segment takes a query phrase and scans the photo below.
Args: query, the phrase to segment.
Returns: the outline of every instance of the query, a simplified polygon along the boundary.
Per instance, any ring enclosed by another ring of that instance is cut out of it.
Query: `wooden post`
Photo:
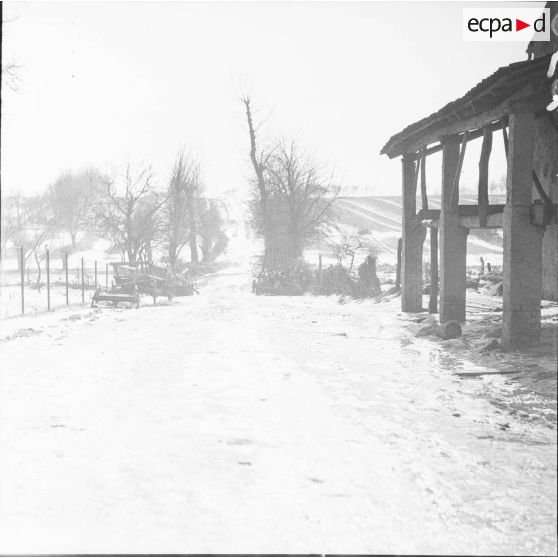
[[[51,310],[50,291],[50,256],[49,251],[50,250],[46,249],[46,261],[47,283],[47,310],[49,311]]]
[[[530,221],[530,210],[532,199],[532,179],[535,125],[535,115],[531,113],[518,113],[510,115],[507,182],[507,201],[505,206],[503,227],[504,245],[503,313],[502,342],[505,347],[513,347],[531,343],[539,340],[541,324],[542,272],[542,239],[545,228],[532,225]]]
[[[68,270],[68,254],[65,254],[65,289],[66,301],[66,305],[69,305],[69,291]]]
[[[21,313],[23,316],[24,312],[24,260],[24,250],[22,246],[20,249],[20,272],[21,294]]]
[[[424,211],[428,210],[428,202],[426,180],[426,170],[425,166],[426,160],[425,146],[421,151],[420,168],[420,172],[421,180],[420,184],[421,190],[421,207]]]
[[[483,130],[483,139],[479,164],[478,200],[479,210],[479,221],[480,227],[487,227],[487,222],[489,205],[488,190],[488,181],[489,163],[492,146],[492,131],[490,126],[485,126]]]
[[[82,304],[85,300],[84,291],[84,259],[82,256],[81,261],[81,282],[82,300]]]
[[[320,253],[319,258],[319,271],[321,275],[322,267],[322,256]]]
[[[506,123],[502,123],[502,130],[504,146],[506,157],[508,156],[509,147],[509,143],[508,136],[506,129]]]
[[[106,291],[108,291],[108,271],[109,267],[108,263],[106,263],[105,270],[105,283]]]
[[[405,154],[402,159],[402,185],[403,207],[401,277],[402,287],[401,296],[402,312],[422,312],[422,252],[426,229],[417,219],[416,206],[416,191],[418,179],[418,169],[415,165],[414,154]]]
[[[97,262],[95,259],[94,266],[94,285],[95,291],[97,288]]]
[[[433,314],[438,312],[438,285],[439,281],[438,258],[438,229],[434,227],[430,227],[430,247],[431,269],[431,280],[429,306],[429,313]]]
[[[29,286],[30,280],[30,269],[28,265],[27,270],[27,283]]]
[[[442,138],[443,151],[442,166],[442,198],[440,220],[439,225],[440,233],[440,323],[453,320],[458,321],[465,321],[466,313],[466,248],[468,229],[462,226],[459,221],[458,209],[459,199],[459,176],[464,154],[464,146],[460,149],[460,139],[458,135],[453,135]]]
[[[395,288],[398,290],[402,289],[401,288],[401,270],[402,250],[402,238],[398,238],[397,257],[397,264],[396,271]]]

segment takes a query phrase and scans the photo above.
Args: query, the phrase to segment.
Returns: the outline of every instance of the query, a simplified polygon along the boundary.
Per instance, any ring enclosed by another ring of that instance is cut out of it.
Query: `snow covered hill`
[[[338,199],[335,212],[337,226],[342,233],[359,234],[369,239],[378,246],[381,253],[380,258],[385,261],[392,261],[396,258],[397,242],[401,235],[401,219],[402,211],[401,196],[374,196],[372,197],[342,197]],[[497,265],[501,264],[502,256],[502,231],[493,229],[471,230],[468,239],[468,264],[478,264],[480,256]],[[431,196],[429,200],[431,209],[440,209],[440,196]],[[464,195],[460,199],[461,204],[476,204],[476,197]],[[505,196],[493,196],[490,203],[505,203]],[[429,256],[429,243],[427,238],[424,247],[425,257]],[[420,208],[420,199],[416,204]]]

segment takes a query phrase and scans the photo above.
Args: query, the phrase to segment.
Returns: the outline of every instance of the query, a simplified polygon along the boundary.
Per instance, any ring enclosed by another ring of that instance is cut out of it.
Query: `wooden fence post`
[[[51,310],[50,291],[50,258],[49,249],[46,249],[46,261],[47,283],[47,310],[49,311]]]
[[[95,291],[97,288],[97,262],[95,259],[94,266],[94,285]]]
[[[66,252],[65,257],[65,287],[66,301],[66,305],[69,305],[69,292],[68,271],[68,255]]]
[[[84,293],[84,259],[82,256],[81,261],[81,282],[82,298],[82,302],[83,304],[85,300]]]
[[[105,269],[105,284],[106,290],[108,293],[108,270],[109,266],[107,262],[106,264]]]
[[[22,316],[24,313],[24,251],[22,246],[20,249],[20,262],[21,296],[21,310]]]

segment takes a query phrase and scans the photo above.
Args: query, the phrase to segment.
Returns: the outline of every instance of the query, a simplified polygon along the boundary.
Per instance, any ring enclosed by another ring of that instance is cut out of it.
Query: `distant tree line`
[[[124,260],[135,263],[152,263],[155,249],[164,254],[163,258],[176,272],[187,261],[194,264],[213,260],[226,249],[228,238],[225,232],[225,222],[218,201],[204,197],[199,163],[191,153],[179,150],[167,184],[162,187],[155,182],[150,165],[128,165],[109,174],[92,168],[78,173],[64,172],[42,193],[28,198],[18,194],[3,197],[2,210],[1,248],[4,255],[9,243],[16,247],[24,247],[24,265],[29,260],[34,260],[39,269],[46,248],[51,248],[55,239],[65,232],[70,241],[62,250],[70,253],[78,248],[79,233],[89,233],[94,236],[109,239]]]

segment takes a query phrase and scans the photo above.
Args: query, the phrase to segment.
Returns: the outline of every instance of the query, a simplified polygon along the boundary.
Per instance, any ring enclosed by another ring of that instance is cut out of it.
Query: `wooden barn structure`
[[[471,228],[503,228],[504,263],[502,343],[509,347],[535,342],[540,338],[542,295],[558,301],[558,113],[545,110],[551,99],[550,80],[547,76],[551,54],[558,49],[558,37],[553,34],[550,42],[531,42],[527,50],[529,59],[499,69],[460,98],[448,104],[435,113],[409,126],[389,139],[381,152],[392,158],[401,157],[403,194],[402,243],[402,310],[408,312],[422,311],[422,254],[427,228],[430,228],[432,285],[429,312],[437,312],[439,254],[440,322],[466,320],[466,254],[468,233]],[[507,156],[506,205],[490,205],[488,194],[488,170],[493,134],[502,134]],[[479,168],[477,205],[459,205],[459,181],[467,144],[477,138],[482,141]],[[442,155],[441,209],[429,209],[424,164],[428,156],[440,151]],[[558,2],[548,2],[552,17],[557,14]],[[417,190],[420,186],[421,209],[417,211]]]

